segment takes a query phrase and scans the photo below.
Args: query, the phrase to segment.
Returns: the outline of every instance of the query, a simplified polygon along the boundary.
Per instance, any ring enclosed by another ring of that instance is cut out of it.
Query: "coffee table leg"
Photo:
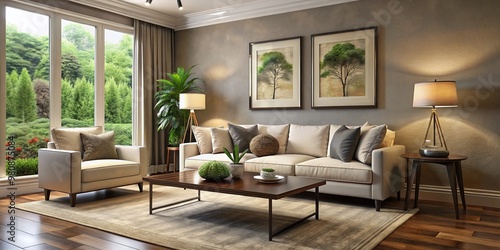
[[[316,187],[315,190],[316,195],[314,196],[316,196],[315,205],[315,219],[318,220],[319,220],[319,187]]]
[[[269,211],[269,216],[268,214],[269,220],[269,241],[272,241],[273,234],[272,227],[272,199],[269,199],[268,209]]]
[[[153,204],[152,198],[153,190],[153,186],[150,182],[149,184],[149,214],[152,214],[153,209],[152,202]]]

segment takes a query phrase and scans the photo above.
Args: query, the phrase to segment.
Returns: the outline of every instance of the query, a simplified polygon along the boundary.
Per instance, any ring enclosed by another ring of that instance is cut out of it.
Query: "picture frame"
[[[312,108],[377,108],[377,27],[367,27],[364,28],[312,35]]]
[[[301,109],[301,53],[302,37],[284,38],[283,39],[259,42],[250,42],[249,47],[249,110],[262,109],[274,109],[278,108],[293,109]]]

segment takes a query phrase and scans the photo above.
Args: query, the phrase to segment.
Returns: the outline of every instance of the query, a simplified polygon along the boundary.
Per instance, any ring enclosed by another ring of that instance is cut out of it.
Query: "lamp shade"
[[[457,93],[456,86],[456,82],[452,81],[435,81],[433,82],[429,82],[415,83],[414,88],[413,107],[457,107],[458,105]]]
[[[181,93],[179,97],[179,103],[180,109],[199,110],[204,110],[205,108],[205,94],[199,93]]]

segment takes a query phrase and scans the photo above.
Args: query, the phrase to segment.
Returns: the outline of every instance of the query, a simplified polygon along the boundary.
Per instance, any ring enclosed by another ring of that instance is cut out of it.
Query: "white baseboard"
[[[500,191],[465,188],[465,195],[466,205],[473,205],[500,208]],[[453,199],[451,193],[450,187],[440,186],[424,185],[420,185],[419,196],[419,200],[426,200],[433,201],[448,202],[453,203]],[[457,189],[457,196],[460,205],[461,203],[460,194]],[[404,198],[406,190],[403,190],[401,196]],[[414,190],[413,190],[411,198],[414,198]]]

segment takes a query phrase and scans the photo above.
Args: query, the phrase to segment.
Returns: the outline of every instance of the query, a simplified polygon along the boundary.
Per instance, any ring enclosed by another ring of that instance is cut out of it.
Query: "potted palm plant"
[[[234,145],[232,154],[227,148],[223,148],[224,153],[226,154],[231,161],[230,165],[230,169],[232,177],[233,178],[241,178],[244,172],[244,164],[239,162],[248,151],[248,149],[246,149],[242,152],[240,154],[239,150],[239,146],[238,145]]]
[[[200,78],[189,78],[193,75],[190,71],[196,66],[194,65],[186,70],[182,67],[177,68],[177,71],[173,73],[167,73],[167,79],[158,79],[160,90],[155,95],[156,101],[155,108],[157,111],[158,122],[157,120],[158,130],[169,128],[169,145],[173,146],[177,146],[182,142],[182,138],[189,115],[189,110],[181,110],[179,107],[179,94],[193,92],[202,92],[202,89],[195,84]]]

